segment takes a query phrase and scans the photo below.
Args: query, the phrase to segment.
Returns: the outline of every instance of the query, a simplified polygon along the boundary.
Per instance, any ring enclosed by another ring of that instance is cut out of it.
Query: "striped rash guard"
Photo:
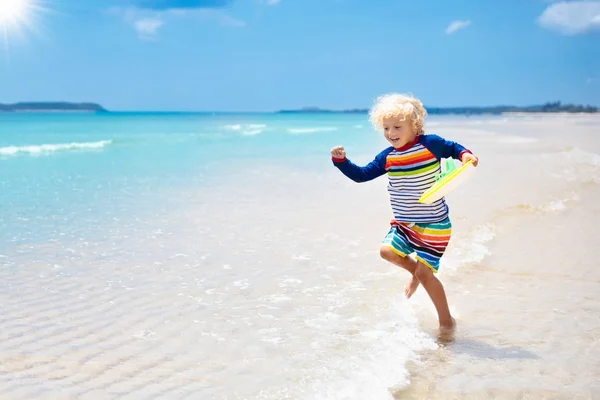
[[[420,223],[439,222],[448,217],[448,208],[444,198],[434,201],[431,205],[417,202],[422,194],[434,184],[437,176],[441,171],[440,161],[444,158],[452,158],[460,160],[463,153],[470,152],[461,145],[455,142],[447,140],[437,135],[418,135],[414,141],[399,148],[389,147],[378,154],[373,161],[363,167],[357,166],[346,158],[341,159],[333,158],[333,164],[346,176],[356,182],[364,182],[369,181],[387,173],[388,177],[388,190],[394,218],[397,222]]]

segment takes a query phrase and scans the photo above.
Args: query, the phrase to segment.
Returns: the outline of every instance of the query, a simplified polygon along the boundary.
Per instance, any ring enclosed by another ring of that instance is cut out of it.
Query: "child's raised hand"
[[[340,159],[344,159],[346,158],[346,154],[344,149],[343,146],[337,146],[331,149],[331,155],[333,158]]]
[[[461,159],[463,165],[467,163],[467,162],[471,160],[474,167],[475,165],[475,168],[478,164],[478,157],[470,153],[465,152],[462,156]]]

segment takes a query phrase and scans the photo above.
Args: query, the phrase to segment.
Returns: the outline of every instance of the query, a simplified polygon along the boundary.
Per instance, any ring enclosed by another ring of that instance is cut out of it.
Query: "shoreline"
[[[482,256],[441,271],[440,278],[446,288],[451,309],[458,323],[455,341],[420,353],[423,362],[408,364],[410,385],[392,393],[395,399],[472,400],[529,398],[544,399],[590,399],[600,388],[600,367],[597,362],[597,346],[600,342],[600,324],[596,318],[600,305],[596,292],[598,277],[596,262],[590,257],[593,247],[593,226],[600,209],[593,199],[600,196],[600,143],[593,141],[594,128],[562,120],[556,127],[538,120],[528,133],[518,132],[538,140],[506,146],[506,150],[520,153],[512,155],[499,146],[486,148],[479,143],[486,177],[480,183],[484,186],[486,178],[494,182],[485,194],[478,193],[477,182],[469,182],[473,189],[469,196],[466,188],[451,195],[449,202],[457,226],[455,242],[468,243]],[[435,313],[426,294],[420,292],[414,302],[421,329],[432,334]],[[471,196],[493,199],[495,205],[485,217],[479,218],[472,214],[480,200]],[[494,230],[488,238],[467,234],[483,221]],[[568,128],[572,145],[568,147],[551,142]],[[510,125],[516,131],[524,126],[516,119]],[[539,157],[544,163],[526,164],[532,157]],[[490,132],[503,132],[506,128],[489,126]],[[450,249],[447,261],[452,261],[453,253]]]
[[[29,113],[33,112],[48,113],[69,112],[114,113],[126,112],[133,113],[145,113],[212,114],[276,114],[280,115],[313,114],[335,115],[342,114],[368,114],[369,108],[358,107],[346,109],[332,109],[317,107],[306,107],[265,111],[238,111],[238,112],[210,110],[179,111],[175,110],[160,110],[148,111],[132,110],[110,111],[98,103],[88,102],[46,101],[29,101],[8,104],[0,102],[0,112]],[[510,105],[478,106],[451,106],[447,107],[425,106],[429,115],[455,115],[469,117],[475,116],[496,115],[541,114],[595,114],[600,113],[600,107],[588,104],[563,104],[559,101],[537,105],[519,106]]]
[[[571,326],[570,306],[561,306],[561,300],[552,300],[550,309],[545,307],[546,287],[554,287],[554,292],[559,291],[564,279],[576,286],[589,298],[593,286],[583,271],[549,270],[542,277],[529,269],[512,268],[510,261],[505,260],[506,243],[514,243],[514,227],[524,222],[518,215],[505,215],[495,222],[501,232],[487,244],[491,255],[469,266],[463,266],[460,272],[444,279],[444,284],[451,297],[451,308],[459,309],[458,326],[455,339],[448,343],[438,343],[439,349],[420,351],[421,363],[409,361],[407,365],[410,383],[392,393],[394,399],[401,400],[426,398],[431,400],[468,399],[475,400],[528,398],[562,400],[589,399],[598,391],[598,368],[593,366],[592,355],[585,356],[599,339],[591,333],[598,330],[598,322],[590,322],[590,341],[585,343],[585,333]],[[429,313],[420,312],[418,316],[420,328],[430,334],[434,331]],[[529,223],[549,227],[543,222],[549,218],[543,211],[524,217]],[[592,321],[598,308],[597,301],[592,301],[597,304],[588,306],[583,318]],[[557,344],[563,336],[573,339],[573,349]],[[578,377],[567,382],[564,377],[556,379],[571,368]],[[522,304],[522,310],[510,320],[500,316],[515,313],[517,304]],[[572,336],[551,332],[558,325],[561,331],[572,331]],[[498,287],[484,286],[482,278],[489,282],[495,282]],[[572,367],[571,358],[581,363],[579,367]],[[528,318],[537,319],[536,326],[530,326]],[[465,283],[468,276],[475,277],[470,284]],[[547,232],[544,238],[550,240],[551,233]],[[556,220],[566,219],[570,216],[560,216]],[[475,301],[484,303],[479,305],[469,304]],[[585,212],[580,205],[576,212]]]
[[[482,160],[471,179],[447,197],[454,233],[438,274],[447,292],[451,312],[458,322],[456,341],[440,346],[435,309],[422,287],[407,302],[402,292],[410,274],[380,258],[378,248],[389,227],[390,211],[386,177],[360,185],[343,177],[331,164],[328,142],[346,145],[351,158],[361,165],[368,163],[386,139],[369,133],[365,123],[355,130],[359,117],[338,118],[260,117],[171,118],[164,124],[154,124],[161,116],[119,118],[29,117],[2,120],[4,144],[74,142],[117,138],[126,145],[104,147],[87,155],[70,149],[56,156],[0,158],[7,165],[0,174],[7,211],[3,220],[7,239],[0,248],[4,328],[0,336],[0,358],[5,373],[0,381],[0,392],[6,399],[29,398],[51,390],[58,397],[130,396],[135,398],[156,396],[218,398],[334,398],[475,400],[528,398],[543,399],[588,399],[600,390],[600,300],[596,292],[600,278],[593,253],[600,210],[600,142],[597,137],[600,117],[457,118],[434,117],[436,134],[466,145]],[[326,134],[284,136],[289,128],[335,126],[340,129]],[[266,134],[247,137],[239,147],[245,124],[264,124]],[[226,125],[240,123],[240,129],[224,129]]]
[[[368,114],[368,111],[354,112],[295,112],[265,111],[129,111],[125,110],[121,111],[110,110],[62,110],[58,109],[54,110],[37,110],[33,109],[23,110],[4,110],[0,109],[0,115],[35,114],[72,114],[121,115],[127,114],[140,115],[214,115],[302,115],[359,115]],[[427,113],[431,117],[443,117],[447,116],[468,118],[487,117],[494,116],[496,117],[507,116],[593,116],[600,115],[600,110],[593,112],[575,112],[565,111],[557,112],[513,111],[496,113],[492,112],[472,113]]]

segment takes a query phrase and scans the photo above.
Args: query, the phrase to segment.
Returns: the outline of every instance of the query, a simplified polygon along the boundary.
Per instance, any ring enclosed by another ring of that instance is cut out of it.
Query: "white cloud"
[[[548,6],[536,21],[544,28],[558,32],[564,35],[573,35],[585,33],[596,29],[600,29],[600,1],[578,0],[580,1],[562,1]]]
[[[109,14],[117,16],[123,19],[127,23],[132,26],[140,38],[146,40],[155,38],[158,30],[165,22],[161,14],[162,13],[139,9],[131,7],[127,8],[113,7],[108,10]]]
[[[158,29],[164,24],[163,20],[156,18],[144,18],[137,20],[133,21],[133,25],[141,39],[151,39],[155,37]]]
[[[471,21],[469,20],[457,20],[450,23],[445,32],[449,35],[459,30],[464,29],[471,25]]]
[[[174,18],[197,18],[205,20],[215,20],[221,25],[231,27],[244,27],[246,23],[230,16],[221,10],[204,8],[189,9],[177,8],[166,9],[161,11],[131,7],[125,8],[113,7],[107,10],[109,14],[118,16],[135,29],[141,39],[151,39],[156,37],[158,29]]]

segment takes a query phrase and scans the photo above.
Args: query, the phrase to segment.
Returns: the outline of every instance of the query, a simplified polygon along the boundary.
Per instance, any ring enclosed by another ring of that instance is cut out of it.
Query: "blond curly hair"
[[[415,134],[420,135],[424,133],[424,122],[427,112],[420,100],[412,96],[412,94],[392,93],[380,96],[375,100],[374,104],[369,113],[369,118],[376,130],[383,131],[383,119],[392,118],[398,118],[402,121],[410,121]]]

